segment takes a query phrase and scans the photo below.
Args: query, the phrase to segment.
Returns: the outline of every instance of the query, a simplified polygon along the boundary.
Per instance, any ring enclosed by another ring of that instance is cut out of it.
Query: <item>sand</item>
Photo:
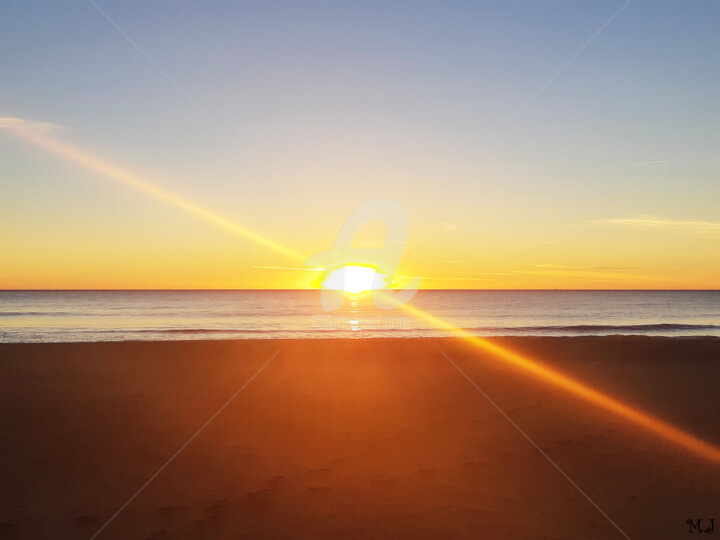
[[[0,389],[2,440],[0,447],[0,537],[13,539],[90,538],[151,478],[150,483],[95,537],[99,539],[222,538],[433,538],[608,539],[629,537],[635,539],[692,538],[686,519],[720,520],[720,466],[634,425],[452,339],[233,341],[0,345]],[[495,341],[530,354],[593,386],[720,446],[720,338],[499,338]],[[440,353],[444,350],[545,453],[546,458]],[[207,425],[208,420],[256,374],[255,378]],[[578,488],[582,489],[608,517],[590,503]],[[576,485],[549,463],[551,459]],[[257,372],[277,352],[275,359]]]

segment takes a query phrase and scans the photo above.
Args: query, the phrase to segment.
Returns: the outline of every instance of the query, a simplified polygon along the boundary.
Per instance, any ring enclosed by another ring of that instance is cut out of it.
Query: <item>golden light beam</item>
[[[609,396],[551,368],[482,337],[475,336],[451,323],[413,306],[396,302],[400,308],[438,327],[466,340],[474,346],[534,375],[539,379],[562,389],[600,408],[618,415],[695,454],[713,461],[720,461],[720,449],[678,429],[663,421]],[[177,195],[156,186],[138,176],[112,165],[80,149],[46,135],[26,122],[15,119],[0,119],[0,128],[5,129],[17,136],[65,159],[74,162],[113,180],[119,181],[135,189],[180,208],[256,243],[298,261],[305,261],[305,257],[291,249],[235,223]],[[393,299],[392,294],[382,294],[388,298]]]
[[[540,362],[522,355],[489,340],[472,334],[440,318],[408,304],[398,306],[413,315],[466,340],[479,350],[488,353],[530,373],[542,381],[547,382],[603,409],[616,414],[695,454],[716,462],[720,462],[720,449],[671,425],[660,419],[644,412],[590,387],[556,370],[544,365]]]
[[[101,175],[119,182],[188,212],[207,221],[283,255],[298,261],[304,262],[307,258],[297,252],[270,239],[200,206],[176,194],[156,186],[150,182],[136,175],[111,164],[78,148],[46,135],[41,131],[22,121],[18,120],[14,122],[0,122],[0,127],[5,129],[17,136],[69,161],[79,164]]]

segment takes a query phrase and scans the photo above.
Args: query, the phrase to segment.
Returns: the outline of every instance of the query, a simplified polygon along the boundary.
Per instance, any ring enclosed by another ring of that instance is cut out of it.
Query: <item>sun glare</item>
[[[375,289],[382,289],[386,287],[386,277],[370,266],[356,265],[347,265],[335,269],[328,272],[326,277],[321,284],[324,289],[340,290],[353,295],[360,294]]]

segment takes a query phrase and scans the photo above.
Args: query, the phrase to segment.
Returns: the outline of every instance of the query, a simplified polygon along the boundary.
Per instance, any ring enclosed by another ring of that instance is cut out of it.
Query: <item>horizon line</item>
[[[56,288],[52,289],[38,288],[11,288],[9,289],[0,289],[0,292],[239,292],[258,291],[262,292],[289,291],[297,292],[302,291],[322,291],[322,288],[89,288],[85,289],[67,288]],[[720,288],[711,289],[679,288],[648,288],[644,289],[632,288],[599,289],[585,288],[454,288],[422,288],[417,291],[446,292],[468,292],[472,291],[493,292],[540,292],[544,291],[551,292],[555,291],[560,292],[564,291],[569,292],[683,292],[718,292]]]

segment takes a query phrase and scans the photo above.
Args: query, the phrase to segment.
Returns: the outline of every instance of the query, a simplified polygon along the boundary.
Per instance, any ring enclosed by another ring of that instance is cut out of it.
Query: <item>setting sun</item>
[[[382,289],[386,287],[386,276],[378,272],[370,266],[356,265],[350,264],[334,269],[328,272],[321,284],[324,289],[341,290],[349,294],[360,294],[375,289]]]

